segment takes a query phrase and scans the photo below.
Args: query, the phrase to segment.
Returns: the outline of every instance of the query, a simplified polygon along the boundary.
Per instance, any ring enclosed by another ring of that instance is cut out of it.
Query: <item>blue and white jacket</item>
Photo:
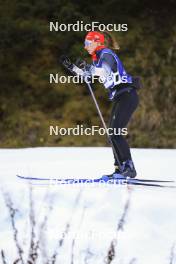
[[[96,75],[100,77],[105,88],[109,90],[109,95],[110,99],[114,98],[115,94],[122,93],[122,90],[123,91],[127,90],[130,85],[133,81],[132,80],[132,76],[127,73],[121,61],[117,55],[111,50],[107,48],[102,49],[96,52],[97,57],[97,61],[94,61],[90,70],[92,75]]]
[[[110,49],[106,48],[104,48],[96,52],[97,58],[98,59],[91,64],[93,65],[89,65],[88,70],[84,71],[75,65],[74,64],[73,71],[73,72],[80,76],[86,77],[93,76],[97,76],[100,78],[101,82],[104,86],[109,92],[109,100],[113,100],[115,96],[122,93],[127,90],[132,89],[133,79],[133,77],[126,72],[124,67],[121,61],[117,55]]]

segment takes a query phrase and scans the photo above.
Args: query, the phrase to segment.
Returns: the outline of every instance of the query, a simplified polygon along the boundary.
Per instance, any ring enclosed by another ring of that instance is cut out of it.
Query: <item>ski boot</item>
[[[123,161],[122,167],[122,171],[120,171],[118,166],[115,166],[115,170],[112,174],[108,175],[102,177],[102,179],[108,178],[109,179],[122,179],[131,178],[135,178],[137,174],[132,160],[128,160],[124,162]]]
[[[132,160],[128,160],[124,162],[123,163],[123,171],[121,173],[124,177],[135,178],[137,174]]]
[[[108,180],[115,179],[113,180],[118,179],[124,179],[127,177],[123,176],[123,175],[119,168],[119,166],[115,165],[115,170],[112,174],[108,175],[106,175],[102,176],[102,179],[104,180]]]

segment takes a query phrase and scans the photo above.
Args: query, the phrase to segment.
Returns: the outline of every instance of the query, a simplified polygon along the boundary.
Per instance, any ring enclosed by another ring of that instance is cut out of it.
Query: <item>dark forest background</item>
[[[0,147],[56,146],[106,146],[106,139],[102,136],[65,136],[61,137],[49,136],[49,125],[56,125],[63,127],[73,127],[80,123],[86,126],[101,125],[94,105],[85,85],[65,84],[49,84],[49,73],[67,74],[59,63],[58,59],[61,54],[66,54],[74,60],[78,57],[86,58],[89,63],[91,61],[83,49],[85,32],[49,32],[49,21],[57,21],[61,23],[74,23],[78,20],[88,23],[95,21],[106,24],[112,23],[117,24],[128,24],[128,32],[113,32],[115,37],[119,43],[121,48],[118,54],[125,66],[127,71],[133,75],[141,75],[143,82],[143,89],[139,92],[140,98],[140,105],[134,116],[128,129],[129,133],[128,137],[132,147],[155,147],[172,148],[176,147],[176,76],[175,72],[176,66],[176,19],[175,12],[176,8],[175,1],[146,1],[142,0],[92,1],[27,0],[1,0],[0,7],[0,101]],[[95,93],[106,121],[108,121],[112,103],[107,100],[106,91],[101,85],[95,84]]]

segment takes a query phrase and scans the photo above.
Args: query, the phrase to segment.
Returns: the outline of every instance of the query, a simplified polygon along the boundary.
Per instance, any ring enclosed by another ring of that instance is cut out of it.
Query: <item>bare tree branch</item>
[[[86,250],[85,258],[84,259],[84,263],[87,264],[88,264],[89,259],[91,259],[92,258],[94,254],[91,252],[89,246]]]
[[[129,209],[130,203],[130,196],[129,196],[125,204],[123,213],[118,223],[117,228],[117,232],[121,231],[119,230],[123,231],[124,226],[127,215]]]
[[[132,258],[129,263],[130,264],[135,264],[137,260],[136,258]]]
[[[105,259],[105,263],[108,264],[109,264],[114,260],[115,256],[115,252],[116,240],[112,240],[109,248],[108,251],[107,255]]]
[[[82,213],[78,227],[78,228],[72,242],[71,253],[71,264],[74,264],[74,250],[77,237],[78,233],[79,230],[83,222],[85,214],[85,210],[86,208],[84,205]]]
[[[7,264],[7,262],[5,256],[4,250],[1,250],[1,256],[3,264]]]
[[[170,260],[169,264],[172,264],[176,263],[176,259],[175,248],[175,244],[174,242],[171,248],[170,255]]]
[[[66,228],[65,226],[65,231],[63,232],[62,237],[58,242],[57,246],[54,253],[51,258],[51,264],[55,264],[56,262],[56,260],[58,255],[59,247],[60,249],[63,245],[65,238],[68,233],[70,228],[70,224],[67,223]]]
[[[43,263],[48,264],[49,264],[48,255],[47,257],[45,243],[44,233],[44,229],[46,228],[48,221],[49,217],[47,216],[49,216],[51,211],[53,210],[52,202],[50,199],[49,203],[48,212],[46,213],[42,222],[40,225],[39,230],[39,237],[41,248],[40,248],[43,260]]]
[[[39,241],[38,239],[36,242],[36,226],[35,213],[33,199],[32,187],[30,187],[29,192],[30,212],[29,214],[30,220],[31,234],[29,252],[28,259],[28,263],[32,263],[35,264],[38,257]]]
[[[19,263],[20,259],[18,259],[14,261],[13,264],[15,264]]]
[[[117,246],[118,240],[118,234],[120,230],[121,232],[124,228],[125,221],[127,216],[128,210],[129,212],[130,201],[131,191],[129,191],[129,195],[125,204],[123,212],[121,217],[119,221],[118,220],[117,229],[116,238],[111,241],[107,254],[107,256],[105,258],[105,262],[106,264],[110,264],[114,259],[116,255],[115,248]]]
[[[17,210],[18,209],[14,209],[13,204],[11,200],[11,199],[7,193],[3,193],[5,201],[5,203],[9,211],[11,223],[12,226],[13,236],[16,248],[17,248],[18,255],[19,259],[21,262],[21,264],[24,264],[23,253],[24,253],[21,246],[19,242],[18,235],[18,229],[16,228],[15,221],[15,217]]]
[[[71,226],[72,225],[68,224],[72,222],[72,218],[76,207],[79,203],[79,201],[81,197],[82,193],[82,189],[81,189],[76,197],[74,204],[73,209],[70,220],[68,222],[66,225],[64,232],[62,233],[62,237],[58,242],[55,250],[52,256],[49,261],[50,262],[51,260],[51,264],[55,264],[56,262],[56,260],[58,255],[59,247],[60,249],[63,245],[65,238],[69,231]]]

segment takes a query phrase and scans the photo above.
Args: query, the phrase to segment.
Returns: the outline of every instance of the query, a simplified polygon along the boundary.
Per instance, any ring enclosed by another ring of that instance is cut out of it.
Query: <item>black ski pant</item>
[[[114,99],[113,104],[109,125],[110,128],[115,128],[117,132],[119,129],[126,128],[129,121],[133,113],[136,109],[138,105],[139,101],[138,95],[135,89],[131,89],[133,90],[123,92],[122,94],[118,95],[118,97]],[[118,156],[119,160],[121,164],[125,161],[129,159],[132,159],[130,149],[128,144],[125,138],[125,136],[121,135],[115,135],[114,136],[115,132],[111,137],[112,142],[115,150]],[[117,160],[114,153],[115,163],[115,165],[119,165],[118,164]]]

